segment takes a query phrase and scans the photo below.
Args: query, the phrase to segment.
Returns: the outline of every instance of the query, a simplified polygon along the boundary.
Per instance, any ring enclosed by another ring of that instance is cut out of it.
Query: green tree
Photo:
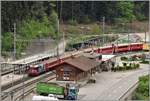
[[[55,31],[54,30],[55,35],[54,38],[58,38],[59,40],[59,25],[58,27],[59,23],[58,19],[59,21],[57,13],[53,10],[52,9],[51,15],[49,17],[50,25],[52,25],[52,26]]]
[[[6,33],[4,33],[2,37],[2,51],[11,51],[13,48],[13,34],[8,32]]]
[[[118,2],[117,2],[115,7],[117,11],[116,13],[119,13],[115,15],[119,15],[115,17],[115,20],[119,22],[127,22],[131,21],[135,19],[135,16],[133,12],[134,5],[133,2],[129,1],[131,2],[122,1]]]

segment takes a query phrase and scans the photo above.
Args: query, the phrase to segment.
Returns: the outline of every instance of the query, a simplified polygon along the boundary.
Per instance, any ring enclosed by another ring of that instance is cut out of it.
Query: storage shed
[[[56,73],[56,79],[62,81],[76,81],[89,77],[96,72],[96,68],[100,67],[99,66],[99,63],[94,60],[90,59],[87,59],[89,58],[82,56],[78,56],[80,57],[74,57],[69,59],[65,61],[61,64],[55,67]]]

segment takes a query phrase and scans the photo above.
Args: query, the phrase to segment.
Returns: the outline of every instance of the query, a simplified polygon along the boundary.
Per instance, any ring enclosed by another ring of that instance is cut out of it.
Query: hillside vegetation
[[[46,37],[50,37],[55,40],[60,40],[61,36],[62,38],[62,33],[64,33],[66,37],[71,34],[75,34],[74,37],[77,34],[94,34],[98,35],[103,33],[113,33],[127,31],[131,31],[131,25],[134,26],[133,31],[137,30],[138,31],[145,31],[146,29],[145,25],[137,26],[136,22],[145,22],[147,23],[149,13],[148,12],[148,1],[140,1],[142,2],[134,1],[119,1],[115,2],[111,1],[69,1],[68,2],[64,1],[12,1],[14,2],[6,1],[2,1],[1,5],[2,21],[2,54],[6,56],[8,55],[7,52],[12,52],[13,50],[13,39],[14,23],[16,23],[16,35],[17,39],[22,40],[26,40],[28,41],[17,41],[16,44],[17,52],[17,56],[20,56],[20,54],[27,46],[30,42],[29,40],[42,38]],[[103,31],[102,26],[102,20],[105,16],[105,32]],[[58,20],[59,18],[60,26],[58,26],[58,25]]]
[[[145,76],[143,76],[139,78],[139,84],[134,94],[133,95],[132,100],[148,100],[149,98],[149,75]]]

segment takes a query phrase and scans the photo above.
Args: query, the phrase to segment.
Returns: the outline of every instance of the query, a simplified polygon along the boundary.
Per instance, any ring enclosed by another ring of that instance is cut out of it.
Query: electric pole
[[[2,85],[1,72],[1,59],[0,62],[0,101],[2,101],[1,95],[2,97],[2,93],[1,89]],[[0,58],[1,56],[1,11],[0,13]],[[0,8],[1,6],[1,1],[0,3]]]
[[[102,19],[104,20],[102,20],[103,24],[103,46],[104,44],[104,40],[105,42],[104,38],[105,30],[105,15]]]
[[[14,34],[14,41],[13,44],[14,42],[13,46],[14,45],[13,58],[15,61],[16,57],[16,23],[14,23],[14,31],[13,36]]]
[[[57,32],[56,30],[57,37],[56,41],[57,45],[57,57],[59,60],[59,42],[58,44],[59,36],[59,20],[58,18],[57,25]]]
[[[145,44],[146,42],[147,37],[146,39],[147,36],[146,35],[146,30],[145,33]]]

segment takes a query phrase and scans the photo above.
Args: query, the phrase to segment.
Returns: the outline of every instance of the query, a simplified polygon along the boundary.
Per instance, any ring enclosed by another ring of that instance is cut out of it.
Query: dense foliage
[[[70,20],[71,22],[74,21],[82,23],[88,23],[92,21],[101,21],[102,17],[105,16],[107,22],[117,22],[115,21],[127,22],[135,19],[139,20],[143,20],[148,19],[148,15],[149,13],[148,9],[149,5],[148,6],[148,1],[134,1],[136,2],[130,1],[120,1],[116,2],[112,1],[62,1],[64,2],[58,1],[59,2],[53,1],[44,1],[46,2],[38,1],[14,1],[16,2],[10,1],[2,1],[2,32],[4,32],[11,31],[14,22],[20,23],[24,20],[29,18],[33,18],[37,20],[41,21],[45,15],[45,14],[49,16],[50,16],[54,9],[59,15],[59,19],[60,17],[61,21],[67,22]]]
[[[87,24],[95,22],[102,22],[102,19],[105,15],[105,19],[106,23],[123,23],[130,22],[134,20],[140,20],[138,21],[148,20],[148,10],[149,4],[148,6],[148,1],[120,1],[116,2],[110,1],[43,1],[2,1],[1,6],[2,36],[2,50],[5,51],[12,51],[13,47],[13,37],[12,33],[14,29],[13,28],[13,24],[16,23],[17,27],[17,38],[27,40],[31,39],[36,38],[46,37],[49,36],[54,39],[60,39],[60,36],[57,29],[58,29],[58,19],[59,19],[61,23],[67,23],[73,25],[70,29],[70,33],[73,33],[75,29],[76,30],[73,26],[79,23]],[[101,28],[96,24],[92,27],[91,35],[92,34],[98,34],[102,32]],[[19,52],[28,44],[22,42],[17,42],[17,52]],[[118,26],[115,27],[118,29]]]
[[[134,94],[133,95],[132,100],[148,100],[149,98],[149,75],[145,75],[147,76],[143,76],[139,78],[139,84]]]

